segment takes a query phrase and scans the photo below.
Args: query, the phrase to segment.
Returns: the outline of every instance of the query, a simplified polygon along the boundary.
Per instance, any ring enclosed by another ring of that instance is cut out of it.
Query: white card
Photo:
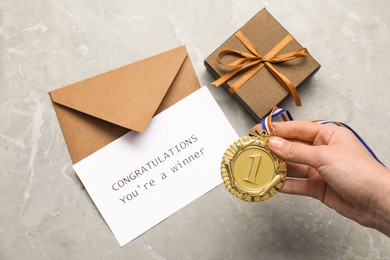
[[[212,189],[221,183],[220,166],[223,153],[238,137],[209,91],[205,86],[153,118],[145,132],[139,133],[132,131],[111,143],[74,165],[74,169],[103,217],[121,246],[126,244],[174,213],[178,210]]]

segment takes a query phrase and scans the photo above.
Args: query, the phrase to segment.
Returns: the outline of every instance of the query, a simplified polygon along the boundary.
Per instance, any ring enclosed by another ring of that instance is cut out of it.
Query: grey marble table
[[[370,1],[338,0],[313,1],[305,0],[290,1],[286,0],[262,1],[249,0],[213,1],[200,0],[142,1],[106,0],[37,0],[33,1],[0,0],[0,243],[0,259],[390,259],[390,239],[375,230],[363,227],[341,216],[314,199],[281,194],[261,204],[251,204],[240,201],[229,194],[222,185],[198,199],[124,247],[119,246],[75,174],[62,134],[47,92],[51,90],[133,62],[185,43],[201,84],[208,86],[239,135],[244,135],[255,123],[236,101],[221,89],[212,88],[209,83],[213,80],[203,66],[203,59],[264,6],[313,54],[322,66],[316,76],[300,90],[303,107],[298,109],[290,97],[280,105],[290,110],[296,119],[307,120],[323,118],[341,121],[351,125],[364,138],[386,165],[390,165],[389,151],[390,87],[390,2],[385,0]]]

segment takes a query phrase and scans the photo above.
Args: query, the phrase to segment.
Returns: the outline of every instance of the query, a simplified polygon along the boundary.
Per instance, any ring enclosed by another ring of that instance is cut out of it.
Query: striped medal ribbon
[[[289,111],[275,106],[270,113],[270,114],[263,118],[261,122],[262,128],[270,135],[274,134],[273,133],[272,121],[277,118],[281,118],[284,121],[292,121],[293,119]],[[383,165],[384,165],[377,157],[370,147],[366,144],[362,138],[350,127],[347,125],[341,122],[322,120],[314,120],[310,122],[312,122],[324,125],[335,125],[349,129],[366,149],[377,161]]]

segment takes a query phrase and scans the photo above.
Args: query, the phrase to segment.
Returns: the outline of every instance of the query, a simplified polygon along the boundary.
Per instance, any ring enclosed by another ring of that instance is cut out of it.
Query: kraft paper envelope
[[[182,46],[134,63],[96,76],[50,92],[51,98],[72,159],[74,164],[78,162],[131,130],[142,132],[147,126],[152,117],[199,88],[199,83],[185,47]]]

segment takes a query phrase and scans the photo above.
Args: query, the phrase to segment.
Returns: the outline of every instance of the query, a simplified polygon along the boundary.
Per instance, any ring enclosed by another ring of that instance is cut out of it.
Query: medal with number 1
[[[268,147],[268,141],[270,137],[267,132],[263,130],[262,132],[251,131],[248,136],[240,138],[227,149],[223,157],[221,165],[221,174],[225,185],[231,193],[242,200],[251,201],[263,201],[275,195],[277,191],[281,189],[286,179],[286,175],[287,169],[285,161],[281,160],[270,151]]]

